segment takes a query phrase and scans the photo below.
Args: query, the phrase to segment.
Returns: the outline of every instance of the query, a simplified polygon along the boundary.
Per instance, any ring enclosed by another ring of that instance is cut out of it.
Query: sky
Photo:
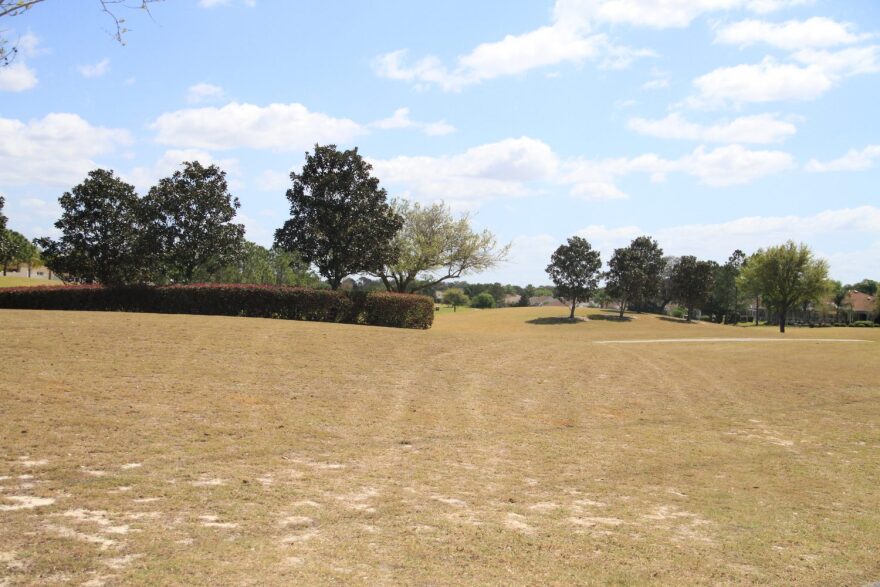
[[[358,148],[391,196],[427,203],[443,201],[512,247],[508,261],[468,280],[521,284],[549,282],[544,270],[554,249],[574,234],[587,238],[607,262],[613,251],[643,233],[655,237],[668,255],[690,254],[723,262],[737,247],[747,253],[791,239],[807,243],[830,264],[832,277],[848,283],[880,275],[880,1],[860,0],[447,0],[443,2],[278,0],[169,0],[152,6],[151,13],[119,7],[114,10],[128,29],[124,46],[113,40],[114,25],[95,0],[49,0],[18,17],[2,19],[0,31],[20,51],[12,64],[0,69],[0,193],[6,196],[9,227],[32,237],[56,234],[57,198],[97,167],[112,169],[142,193],[187,160],[219,164],[227,173],[248,238],[266,246],[287,217],[289,177],[316,143]]]

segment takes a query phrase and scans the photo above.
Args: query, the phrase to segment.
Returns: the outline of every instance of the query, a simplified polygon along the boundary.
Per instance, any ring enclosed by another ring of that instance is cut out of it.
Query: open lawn
[[[52,280],[12,276],[4,276],[0,275],[0,288],[11,287],[22,287],[45,286],[56,286],[63,285],[63,282],[56,280]]]
[[[782,343],[773,328],[740,328],[639,316],[621,322],[592,311],[593,319],[567,324],[565,308],[517,308],[442,314],[428,331],[222,317],[0,310],[0,584],[421,584],[747,584],[864,585],[880,578],[880,329],[790,329]],[[695,338],[708,341],[623,344],[609,341]]]

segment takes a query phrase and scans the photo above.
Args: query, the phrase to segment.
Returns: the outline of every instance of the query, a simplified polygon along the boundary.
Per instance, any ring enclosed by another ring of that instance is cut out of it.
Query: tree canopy
[[[162,179],[149,192],[142,202],[142,215],[146,229],[143,254],[150,257],[153,273],[159,280],[183,283],[191,283],[197,269],[211,273],[234,262],[241,250],[244,237],[244,226],[233,222],[240,204],[238,198],[229,193],[224,171],[215,165],[205,167],[197,161],[183,163],[183,169],[174,172],[172,176]]]
[[[627,247],[615,249],[614,253],[609,262],[609,270],[606,274],[606,295],[618,301],[621,318],[627,306],[631,303],[643,305],[645,301],[655,297],[659,292],[661,284],[661,276],[664,265],[663,251],[654,239],[647,236],[639,236]]]
[[[376,274],[383,282],[389,291],[413,292],[432,287],[446,280],[459,278],[464,274],[480,272],[493,267],[507,256],[509,245],[499,247],[496,237],[489,231],[476,232],[471,228],[469,216],[465,214],[455,217],[446,204],[438,203],[427,206],[398,199],[394,204],[395,211],[403,218],[402,228],[394,237],[392,245],[395,252],[395,261],[384,265]]]
[[[97,169],[90,172],[83,182],[58,198],[63,214],[54,226],[62,233],[58,240],[47,237],[37,239],[37,243],[42,249],[42,256],[48,268],[66,280],[82,281],[88,283],[99,282],[111,285],[129,283],[144,279],[138,246],[143,226],[139,217],[139,200],[134,187],[118,178],[109,170]]]
[[[817,300],[827,290],[828,266],[824,260],[816,259],[807,245],[789,241],[785,244],[760,250],[748,260],[746,274],[747,280],[757,288],[765,302],[776,310],[779,316],[779,332],[785,332],[785,324],[788,311],[802,303]]]
[[[388,202],[386,190],[379,187],[379,180],[371,175],[372,166],[363,159],[356,148],[344,151],[338,151],[335,145],[316,146],[313,153],[307,153],[301,173],[291,172],[292,188],[287,191],[286,196],[290,203],[290,218],[275,234],[275,245],[285,250],[297,252],[303,260],[316,266],[320,274],[327,279],[332,289],[337,289],[344,278],[355,273],[377,273],[397,260],[393,240],[403,224],[403,219]]]
[[[22,263],[31,263],[34,259],[38,258],[38,252],[36,247],[22,234],[12,230],[4,229],[0,233],[0,262],[2,266],[3,275],[5,276],[9,267],[15,265]]]
[[[443,293],[443,301],[448,304],[453,306],[453,311],[455,311],[458,306],[467,306],[469,303],[469,298],[460,288],[447,288]]]
[[[556,287],[558,295],[571,304],[571,312],[569,318],[573,320],[576,307],[579,302],[587,301],[597,288],[602,264],[599,251],[593,249],[585,239],[576,236],[567,239],[567,243],[558,247],[551,257],[551,261],[546,270]]]
[[[672,270],[671,281],[672,281],[673,299],[688,309],[687,321],[691,321],[695,310],[704,304],[712,291],[714,275],[717,264],[711,261],[702,261],[693,256],[682,256]]]
[[[5,198],[0,194],[0,232],[6,229],[8,218],[3,214],[3,210],[5,205]]]

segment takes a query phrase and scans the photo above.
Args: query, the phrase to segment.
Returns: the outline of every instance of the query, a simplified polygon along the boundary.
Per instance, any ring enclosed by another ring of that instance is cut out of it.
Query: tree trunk
[[[759,296],[756,296],[755,301],[755,312],[754,323],[756,327],[759,323]]]
[[[779,329],[780,333],[785,333],[785,326],[788,307],[781,307],[779,317]]]
[[[625,309],[625,301],[621,299],[619,306],[619,318],[623,320]]]
[[[691,322],[692,310],[692,309],[689,305],[687,308],[687,313],[686,322]]]
[[[577,300],[576,302],[576,299],[572,301],[571,310],[569,318],[569,320],[573,321],[575,316],[575,311]]]
[[[28,278],[31,278],[32,265],[29,261],[28,266]]]

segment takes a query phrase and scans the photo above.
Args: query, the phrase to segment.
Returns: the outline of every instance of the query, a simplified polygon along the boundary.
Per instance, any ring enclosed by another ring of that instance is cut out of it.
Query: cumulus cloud
[[[709,150],[702,146],[677,159],[669,159],[650,153],[628,158],[593,159],[581,158],[561,159],[545,142],[527,137],[520,137],[474,147],[459,154],[439,157],[420,157],[406,156],[371,161],[378,176],[399,195],[423,201],[446,200],[459,207],[473,207],[493,199],[543,194],[551,186],[565,186],[572,196],[590,200],[605,200],[626,198],[627,194],[618,187],[617,180],[628,175],[642,174],[657,182],[665,181],[670,174],[678,173],[696,177],[702,184],[718,187],[747,183],[794,167],[794,158],[785,152],[750,150],[740,145],[730,145]]]
[[[28,90],[36,86],[38,81],[35,71],[30,68],[24,61],[18,61],[0,68],[0,91],[11,92],[20,92]]]
[[[805,167],[807,171],[814,172],[855,171],[860,171],[869,169],[875,166],[880,160],[880,145],[870,145],[861,150],[852,149],[841,157],[829,162],[822,162],[816,159],[812,159]]]
[[[716,42],[744,47],[757,44],[766,44],[786,50],[794,50],[806,48],[826,48],[846,44],[851,44],[862,41],[871,36],[867,34],[856,34],[852,24],[839,22],[826,17],[813,17],[802,21],[794,20],[778,23],[749,19],[728,24],[716,29]]]
[[[265,106],[233,102],[221,107],[190,108],[162,114],[150,126],[156,133],[156,141],[180,148],[210,149],[219,150],[238,148],[268,149],[281,151],[307,149],[317,143],[348,143],[367,131],[363,126],[349,119],[332,117],[326,114],[310,111],[301,104],[270,104]]]
[[[93,78],[100,77],[106,74],[109,70],[110,61],[108,57],[94,64],[86,64],[77,66],[77,70],[84,78]]]
[[[222,87],[207,83],[198,83],[190,86],[187,90],[186,97],[187,103],[196,104],[223,99],[224,91]]]
[[[17,185],[26,184],[59,185],[68,186],[81,180],[87,172],[98,166],[92,158],[111,152],[121,145],[126,145],[132,142],[131,136],[126,130],[94,126],[76,114],[64,113],[51,113],[40,119],[25,122],[15,119],[0,118],[0,183]]]
[[[552,180],[556,175],[559,163],[551,148],[541,141],[526,137],[521,137],[478,146],[456,155],[438,157],[416,156],[404,156],[383,160],[371,160],[376,174],[386,184],[399,191],[399,195],[422,201],[445,200],[460,208],[472,207],[485,201],[497,198],[522,196],[534,193],[534,182]]]
[[[762,144],[779,143],[796,134],[797,128],[793,122],[780,119],[778,114],[766,114],[743,116],[730,120],[723,120],[707,126],[687,121],[680,113],[672,113],[662,119],[652,120],[641,118],[630,119],[627,124],[628,128],[638,133],[665,139],[678,139],[704,142],[727,143],[749,143]]]
[[[435,136],[451,134],[456,131],[455,127],[449,124],[444,120],[433,122],[420,122],[411,119],[409,108],[399,108],[389,117],[372,123],[371,126],[381,129],[406,129],[413,128],[418,129],[428,136]]]

